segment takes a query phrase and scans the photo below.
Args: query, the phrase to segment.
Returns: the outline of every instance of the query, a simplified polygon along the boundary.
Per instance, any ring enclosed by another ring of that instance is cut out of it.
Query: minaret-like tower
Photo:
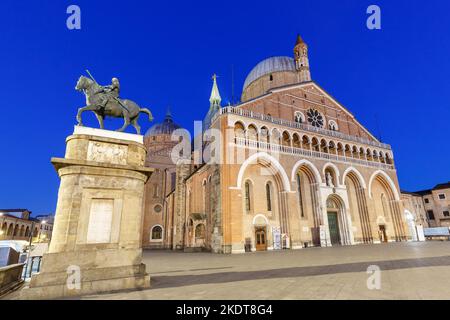
[[[220,110],[221,106],[221,98],[217,84],[217,77],[215,73],[212,78],[213,80],[213,84],[211,93],[209,101],[210,101],[210,107],[208,112],[203,122],[203,129],[205,130],[210,128],[211,122],[212,117]]]
[[[217,84],[217,77],[215,73],[212,78],[213,80],[213,85],[210,98],[209,100],[210,102],[210,109],[213,109],[214,111],[220,109],[221,105],[221,98]]]
[[[304,82],[311,81],[311,77],[309,65],[308,52],[308,47],[299,34],[297,38],[296,44],[294,48],[294,55],[296,67],[297,70],[299,75],[299,80],[300,82]]]

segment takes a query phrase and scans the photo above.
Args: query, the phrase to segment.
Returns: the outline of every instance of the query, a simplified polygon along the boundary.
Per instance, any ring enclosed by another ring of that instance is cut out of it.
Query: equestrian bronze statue
[[[82,91],[86,97],[86,106],[78,109],[77,117],[76,118],[79,126],[83,126],[81,116],[84,111],[93,111],[97,118],[101,129],[104,129],[104,121],[105,117],[124,118],[124,125],[116,131],[122,132],[131,124],[136,130],[137,134],[140,134],[140,127],[138,123],[138,120],[140,113],[146,113],[149,117],[149,121],[153,121],[153,117],[151,111],[146,108],[140,108],[134,101],[119,98],[120,88],[119,80],[116,78],[112,78],[112,84],[108,86],[100,86],[89,73],[91,79],[84,76],[80,77],[75,88],[78,91]]]

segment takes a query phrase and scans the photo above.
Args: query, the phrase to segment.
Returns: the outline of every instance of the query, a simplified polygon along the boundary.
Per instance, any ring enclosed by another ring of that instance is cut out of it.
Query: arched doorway
[[[327,210],[328,228],[330,239],[331,245],[342,245],[351,244],[348,223],[344,203],[340,197],[334,194],[329,196],[326,202]]]
[[[255,243],[256,251],[264,251],[267,249],[266,232],[266,228],[264,227],[256,227],[255,236]]]
[[[263,215],[261,214],[257,214],[253,220],[254,229],[255,235],[255,247],[256,251],[266,251],[268,242],[267,239],[267,230],[268,222],[267,218]]]
[[[335,200],[334,202],[332,198],[327,199],[327,210],[328,224],[331,244],[333,245],[337,245],[341,244],[340,231],[339,224],[338,220],[339,206]]]

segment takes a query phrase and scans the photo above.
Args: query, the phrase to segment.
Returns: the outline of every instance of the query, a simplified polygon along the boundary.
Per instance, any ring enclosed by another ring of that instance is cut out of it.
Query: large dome
[[[276,57],[272,57],[264,60],[257,64],[252,70],[247,77],[244,83],[243,91],[254,81],[265,75],[270,74],[276,72],[290,71],[295,72],[296,70],[295,62],[293,58],[285,56],[280,56]]]
[[[180,126],[173,121],[170,111],[169,113],[168,111],[163,122],[155,124],[147,130],[146,134],[144,135],[148,136],[152,136],[166,134],[171,134],[177,129],[181,128],[181,126]]]

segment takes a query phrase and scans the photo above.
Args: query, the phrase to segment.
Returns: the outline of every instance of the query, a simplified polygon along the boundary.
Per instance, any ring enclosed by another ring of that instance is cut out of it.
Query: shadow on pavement
[[[208,274],[194,275],[164,276],[152,276],[151,281],[151,289],[178,287],[203,284],[224,283],[240,281],[268,279],[298,277],[317,276],[331,274],[362,272],[366,272],[369,265],[377,265],[382,270],[393,270],[442,266],[450,266],[450,256],[443,256],[441,257],[431,257],[423,258],[382,261],[362,262],[354,263],[319,266],[298,267],[252,271],[228,272],[212,273]]]

